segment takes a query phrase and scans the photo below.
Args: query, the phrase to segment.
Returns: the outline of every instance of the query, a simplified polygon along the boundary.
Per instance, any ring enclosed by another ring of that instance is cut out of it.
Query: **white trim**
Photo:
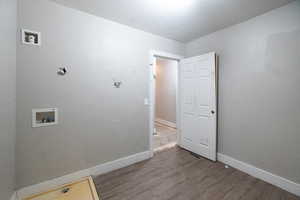
[[[180,99],[181,93],[180,89],[181,87],[180,83],[181,77],[181,72],[180,74],[181,69],[181,65],[180,61],[178,62],[177,77],[176,94],[176,121],[177,137],[177,143],[180,147],[181,143],[181,119],[180,115],[181,111]]]
[[[237,169],[257,178],[274,185],[285,190],[298,196],[300,196],[300,184],[289,180],[256,167],[241,161],[235,159],[229,156],[219,153],[218,154],[218,161],[222,162]]]
[[[153,156],[154,150],[153,139],[153,135],[155,127],[154,123],[155,117],[155,80],[153,76],[154,74],[155,69],[156,57],[160,57],[172,59],[179,61],[184,58],[183,56],[161,51],[151,50],[149,53],[149,104],[149,151],[150,151],[152,156]],[[179,77],[179,68],[180,66],[178,61],[178,76],[177,80],[176,97],[176,110],[177,108],[176,115],[176,121],[178,124],[179,117],[179,113],[180,105],[178,96],[179,94],[179,83],[178,85]],[[180,127],[177,126],[178,134],[180,134]]]
[[[171,59],[177,60],[179,61],[185,57],[180,55],[179,55],[166,52],[162,51],[152,50],[150,50],[150,56],[153,57],[161,57]]]
[[[151,158],[151,153],[150,151],[147,151],[143,152],[126,157],[102,164],[70,174],[50,180],[34,185],[26,187],[23,188],[17,191],[17,195],[19,200],[34,194],[46,191],[50,189],[55,188],[61,185],[75,181],[84,177],[90,176],[94,176],[104,174],[108,172],[116,170],[133,164]]]
[[[174,128],[176,128],[176,123],[165,120],[160,118],[156,118],[155,121],[156,122],[157,122],[164,125]]]
[[[16,192],[14,192],[11,197],[10,200],[17,200],[17,196]]]

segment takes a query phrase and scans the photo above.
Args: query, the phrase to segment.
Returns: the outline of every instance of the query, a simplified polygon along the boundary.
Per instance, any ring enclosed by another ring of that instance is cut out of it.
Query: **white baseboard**
[[[17,200],[16,192],[14,192],[11,197],[10,200]]]
[[[176,123],[171,122],[160,118],[156,118],[155,121],[157,122],[165,125],[173,128],[176,128]]]
[[[143,152],[126,157],[102,164],[96,166],[88,169],[86,169],[60,177],[50,180],[34,185],[25,187],[18,190],[17,193],[18,200],[20,200],[31,195],[38,193],[63,185],[67,183],[72,182],[84,177],[89,176],[94,176],[102,174],[122,168],[141,161],[146,160],[152,157],[151,151],[146,151],[144,152]]]
[[[300,196],[300,184],[289,180],[256,167],[251,165],[235,159],[229,156],[219,153],[218,154],[218,161],[222,162],[239,170],[244,172],[252,176],[262,180],[276,186],[285,190],[298,196]]]
[[[140,153],[136,154],[109,162],[87,169],[83,170],[70,174],[57,178],[50,180],[34,185],[22,188],[16,192],[12,195],[11,200],[20,200],[33,194],[39,193],[59,186],[79,179],[88,176],[94,176],[102,174],[118,169],[122,168],[141,161],[146,160],[152,157],[151,151],[147,151]],[[300,196],[300,184],[293,182],[289,180],[256,167],[233,158],[224,154],[218,153],[218,161],[222,162],[255,177],[281,188],[298,196]]]

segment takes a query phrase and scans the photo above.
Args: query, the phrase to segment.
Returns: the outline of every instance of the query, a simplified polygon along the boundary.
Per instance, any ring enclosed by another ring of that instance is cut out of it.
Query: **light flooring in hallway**
[[[164,125],[160,123],[157,122],[155,123],[156,133],[153,138],[154,138],[154,150],[156,151],[160,150],[173,146],[175,146],[177,142],[177,130],[174,128]]]

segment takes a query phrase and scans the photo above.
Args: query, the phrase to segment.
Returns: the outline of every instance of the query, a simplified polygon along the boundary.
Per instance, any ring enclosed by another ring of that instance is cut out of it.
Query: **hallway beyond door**
[[[175,146],[177,143],[177,129],[170,127],[160,123],[156,122],[155,125],[156,131],[156,135],[154,135],[154,149],[155,151],[160,150],[171,147]]]

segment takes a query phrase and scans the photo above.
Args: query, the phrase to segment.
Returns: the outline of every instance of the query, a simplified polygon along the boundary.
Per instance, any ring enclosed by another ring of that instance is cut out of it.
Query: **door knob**
[[[215,114],[215,111],[213,110],[210,112],[213,114]]]

